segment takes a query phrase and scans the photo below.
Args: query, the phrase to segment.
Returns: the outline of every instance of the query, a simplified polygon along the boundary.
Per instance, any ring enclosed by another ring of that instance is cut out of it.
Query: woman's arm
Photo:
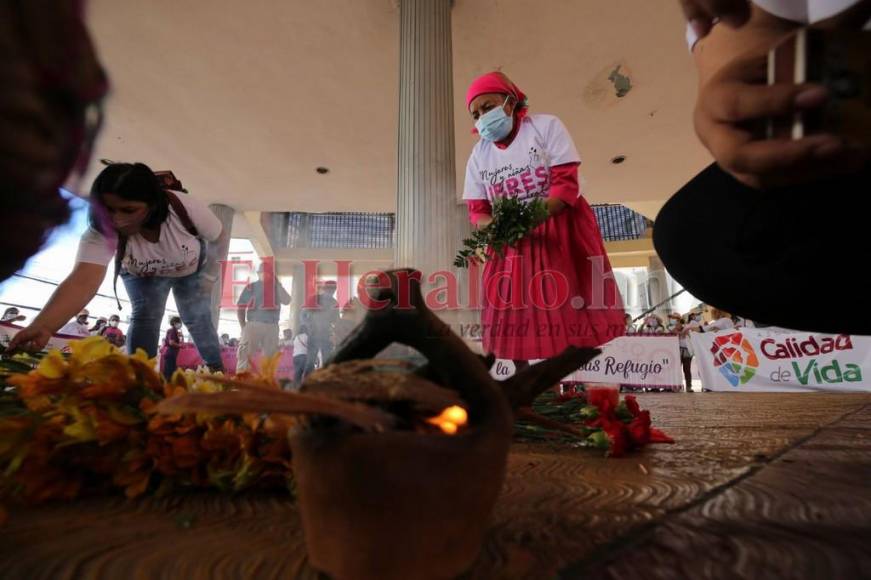
[[[549,215],[552,216],[559,214],[568,206],[574,206],[577,202],[579,195],[578,168],[580,164],[575,162],[554,166],[550,168],[550,186],[546,203]]]
[[[58,287],[44,308],[31,324],[16,335],[9,344],[11,349],[20,348],[28,350],[40,350],[45,347],[52,335],[93,299],[106,274],[107,267],[103,265],[79,262],[68,276]]]
[[[546,201],[546,207],[547,207],[549,216],[553,216],[558,214],[562,212],[567,206],[565,202],[560,199],[556,198],[548,198]]]
[[[468,199],[466,202],[470,220],[473,225],[478,228],[483,228],[491,224],[493,220],[491,203],[485,199]]]
[[[220,260],[224,257],[218,253],[226,238],[230,237],[230,232],[224,230],[222,222],[209,207],[205,202],[190,196],[178,196],[184,206],[192,223],[196,228],[199,235],[205,242],[205,251],[206,257],[201,268],[201,274],[208,288],[217,280],[221,273],[220,268]]]

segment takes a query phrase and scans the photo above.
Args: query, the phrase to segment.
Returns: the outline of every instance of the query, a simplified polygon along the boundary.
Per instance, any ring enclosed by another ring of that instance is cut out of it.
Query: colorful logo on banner
[[[714,364],[733,387],[746,384],[754,377],[759,366],[759,360],[750,342],[740,332],[714,338],[715,339],[711,349]]]

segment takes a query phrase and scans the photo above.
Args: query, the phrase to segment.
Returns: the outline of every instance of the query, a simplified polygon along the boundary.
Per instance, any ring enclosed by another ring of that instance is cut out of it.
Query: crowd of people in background
[[[747,319],[732,315],[715,308],[710,308],[711,319],[707,323],[703,323],[705,307],[701,306],[683,315],[675,313],[669,314],[664,318],[656,314],[650,313],[636,320],[629,314],[625,315],[626,325],[625,333],[629,335],[680,334],[685,330],[704,331],[726,330],[734,328],[755,327],[754,323]]]
[[[15,307],[10,307],[5,310],[0,322],[13,323],[23,321],[27,318],[23,315],[21,315],[19,309]]]
[[[261,263],[257,280],[246,285],[236,301],[241,336],[238,340],[227,333],[220,334],[219,340],[222,348],[236,349],[236,373],[253,370],[253,363],[260,357],[270,357],[281,351],[292,352],[293,370],[292,383],[298,387],[308,374],[325,363],[332,354],[337,344],[347,336],[362,318],[362,309],[358,299],[352,299],[341,308],[335,297],[338,285],[332,280],[321,284],[313,305],[305,305],[300,312],[298,328],[295,333],[291,327],[280,329],[280,306],[290,304],[291,297],[278,280],[266,271]],[[178,367],[179,353],[186,343],[182,329],[182,317],[172,316],[162,342],[163,372],[168,380]],[[78,326],[82,320],[87,320],[87,313],[83,312],[67,326]]]
[[[89,325],[90,314],[87,309],[82,309],[75,318],[67,323],[59,330],[58,334],[76,337],[99,336],[103,337],[112,344],[120,348],[126,345],[126,336],[120,327],[121,320],[119,315],[115,314],[108,317],[97,317],[92,325]],[[6,323],[13,324],[22,322],[26,320],[26,316],[22,315],[17,307],[9,307],[4,312],[0,321]]]
[[[241,338],[233,338],[227,333],[220,334],[219,341],[221,348],[236,350],[236,373],[251,369],[252,362],[258,357],[270,357],[280,351],[292,351],[294,384],[299,385],[309,373],[323,365],[333,353],[335,346],[347,336],[362,318],[362,310],[359,300],[354,298],[341,307],[335,297],[338,285],[332,280],[321,284],[314,305],[303,308],[300,313],[299,327],[295,333],[292,328],[279,329],[280,306],[289,304],[292,298],[275,277],[267,274],[262,265],[258,270],[258,279],[245,287],[237,300],[237,309],[241,330]],[[127,337],[120,327],[121,320],[119,315],[93,317],[87,309],[83,309],[57,331],[62,338],[100,336],[119,348],[126,347]],[[192,344],[184,337],[182,316],[172,315],[161,342],[162,372],[168,380],[177,369],[179,353],[185,345]],[[5,311],[0,322],[15,324],[26,320],[17,307],[9,307]],[[273,292],[266,292],[264,284],[268,281],[273,284]]]
[[[335,297],[337,286],[332,280],[322,283],[314,306],[301,309],[299,326],[295,333],[292,328],[279,329],[280,305],[290,304],[291,297],[275,277],[273,294],[264,293],[264,269],[258,268],[259,279],[244,288],[237,302],[242,336],[237,339],[224,332],[219,338],[221,347],[236,350],[236,373],[248,370],[256,355],[270,357],[280,351],[292,352],[294,385],[299,386],[307,375],[324,364],[336,347],[362,319],[363,311],[359,300],[355,297],[340,308]],[[684,314],[673,313],[663,316],[650,312],[634,319],[630,313],[625,315],[625,335],[678,335],[681,361],[687,393],[692,390],[691,364],[694,357],[690,335],[694,332],[713,332],[756,326],[753,322],[712,307],[701,305]],[[106,317],[98,317],[89,326],[90,312],[84,308],[76,317],[61,328],[58,334],[78,337],[101,336],[120,349],[126,345],[127,338],[120,327],[120,317],[116,314]],[[162,343],[163,373],[168,379],[176,371],[179,351],[185,343],[181,317],[172,315]],[[17,307],[9,307],[4,311],[0,322],[15,323],[26,320]],[[273,297],[276,303],[271,308],[268,303]]]
[[[682,315],[677,313],[668,314],[665,319],[653,313],[648,313],[636,319],[629,314],[625,315],[626,326],[625,335],[678,335],[681,363],[687,392],[692,392],[692,376],[691,367],[694,356],[690,335],[694,332],[716,332],[729,330],[737,328],[752,328],[756,326],[753,321],[732,315],[720,309],[701,305]],[[705,316],[706,309],[710,316]],[[641,322],[636,325],[637,319]]]
[[[322,283],[314,306],[301,309],[299,326],[295,332],[290,328],[279,329],[279,305],[289,304],[292,298],[273,276],[274,290],[273,294],[264,294],[264,269],[257,270],[261,278],[245,286],[237,302],[242,336],[237,339],[224,332],[219,338],[221,347],[236,350],[236,373],[247,370],[256,356],[271,356],[280,351],[292,352],[294,385],[299,386],[307,375],[324,364],[336,347],[362,319],[363,311],[359,300],[355,297],[340,308],[335,297],[337,286],[332,280]],[[633,319],[632,315],[625,314],[626,335],[678,335],[681,361],[687,392],[692,390],[691,364],[694,356],[690,335],[694,332],[713,332],[756,326],[753,322],[714,308],[701,305],[684,314],[672,313],[664,317],[651,312]],[[84,309],[60,329],[59,334],[78,337],[101,336],[120,349],[126,345],[127,338],[120,327],[120,317],[116,314],[106,317],[97,317],[92,325],[88,309]],[[179,350],[186,344],[181,316],[172,316],[162,342],[163,372],[168,379],[176,371]],[[0,322],[15,323],[26,320],[17,307],[9,307],[4,311]],[[268,307],[273,296],[276,305]]]

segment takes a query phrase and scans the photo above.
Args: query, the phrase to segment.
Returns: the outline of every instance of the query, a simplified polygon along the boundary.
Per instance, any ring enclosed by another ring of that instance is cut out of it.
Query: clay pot
[[[446,579],[455,578],[471,566],[481,548],[491,512],[503,483],[509,439],[498,431],[473,428],[460,435],[427,435],[410,432],[340,435],[310,432],[292,438],[293,464],[308,555],[313,566],[338,580]]]
[[[480,361],[451,330],[426,307],[419,288],[419,272],[404,270],[387,272],[391,285],[379,292],[378,297],[389,302],[389,307],[369,311],[362,324],[350,335],[331,360],[331,364],[372,357],[394,341],[416,349],[429,360],[431,381],[458,392],[469,414],[469,425],[457,435],[419,433],[412,431],[360,432],[341,427],[316,427],[292,435],[293,466],[307,549],[312,565],[339,580],[453,579],[471,566],[481,548],[490,515],[503,482],[514,417],[504,394]]]

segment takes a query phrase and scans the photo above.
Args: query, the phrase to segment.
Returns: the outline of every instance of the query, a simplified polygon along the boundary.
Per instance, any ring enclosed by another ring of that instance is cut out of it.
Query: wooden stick
[[[351,424],[367,430],[379,430],[393,426],[396,418],[391,414],[376,408],[321,396],[275,390],[253,389],[246,391],[234,391],[218,393],[189,393],[165,400],[158,404],[157,409],[160,413],[171,414],[182,412],[214,412],[230,414],[238,414],[249,412],[326,415],[341,419]]]
[[[515,415],[516,419],[520,419],[546,427],[555,430],[563,431],[579,437],[583,438],[584,434],[575,428],[560,422],[545,417],[535,412],[529,407],[521,407],[516,410]]]

